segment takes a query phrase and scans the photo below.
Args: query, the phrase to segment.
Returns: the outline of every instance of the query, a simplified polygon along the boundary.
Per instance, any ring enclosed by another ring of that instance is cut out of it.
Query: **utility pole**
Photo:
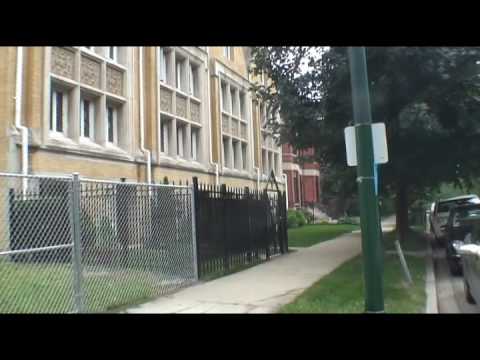
[[[381,230],[378,205],[375,187],[373,142],[372,137],[371,114],[365,51],[365,47],[349,47],[348,52],[350,67],[353,106],[356,140],[356,150],[358,162],[357,171],[357,180],[359,188],[360,210],[362,242],[362,249],[364,261],[365,297],[366,313],[384,313],[383,282],[383,255],[381,241]]]

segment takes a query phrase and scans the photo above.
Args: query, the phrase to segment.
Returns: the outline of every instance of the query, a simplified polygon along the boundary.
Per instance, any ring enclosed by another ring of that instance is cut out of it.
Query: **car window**
[[[466,216],[476,216],[480,215],[480,209],[472,209],[467,212],[469,213],[464,215]]]
[[[449,202],[447,203],[441,203],[439,204],[437,209],[437,213],[442,213],[449,212],[450,208],[450,207],[454,204]]]
[[[466,204],[468,204],[473,198],[469,199],[465,199],[457,200],[442,202],[439,203],[437,209],[437,213],[442,213],[449,212],[449,211],[452,207],[461,205]]]
[[[458,219],[462,217],[462,213],[461,211],[459,212],[460,211],[455,211],[453,217],[453,222],[452,220],[453,226],[457,226],[459,225],[458,220]]]

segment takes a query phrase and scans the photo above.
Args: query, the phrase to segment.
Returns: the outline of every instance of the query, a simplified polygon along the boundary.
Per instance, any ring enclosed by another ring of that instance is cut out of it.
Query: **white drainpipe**
[[[15,125],[17,129],[21,131],[22,160],[22,175],[28,175],[28,131],[27,127],[23,126],[21,123],[22,97],[23,87],[23,47],[17,47],[16,70],[16,83],[15,106]],[[25,195],[27,188],[27,179],[23,177],[23,192]]]
[[[140,134],[141,150],[147,157],[147,181],[150,185],[151,181],[151,151],[145,148],[145,131],[144,108],[143,85],[143,47],[139,47],[140,52],[139,57],[139,76],[140,80],[139,83],[140,89],[139,93],[140,101],[140,123],[141,127]]]
[[[209,143],[210,151],[209,160],[210,164],[215,166],[215,183],[218,187],[219,183],[219,164],[215,162],[213,162],[213,147],[212,143],[211,126],[211,121],[208,122],[209,126]],[[212,115],[211,111],[210,86],[210,71],[209,67],[210,65],[208,61],[207,59],[207,61],[207,94],[209,114],[210,120]],[[210,53],[209,51],[209,47],[207,47],[207,58],[208,60],[209,58]],[[221,121],[221,119],[218,120]]]
[[[283,175],[285,191],[286,207],[288,211],[288,179],[287,174],[284,173]]]

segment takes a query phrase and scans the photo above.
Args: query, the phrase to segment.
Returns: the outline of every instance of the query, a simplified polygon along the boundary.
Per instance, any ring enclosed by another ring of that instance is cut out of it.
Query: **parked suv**
[[[480,205],[479,201],[474,201],[474,199],[468,204],[457,206],[451,208],[445,230],[446,240],[445,244],[447,261],[452,275],[461,275],[462,271],[461,256],[457,252],[453,245],[455,241],[463,241],[466,235],[472,231],[472,226],[468,223],[459,220],[474,215],[480,215]]]
[[[480,304],[480,215],[478,214],[470,214],[459,220],[463,225],[471,227],[471,231],[467,233],[463,241],[456,241],[453,243],[456,251],[461,255],[464,278],[464,286],[466,299],[469,304]]]
[[[431,228],[436,240],[442,245],[443,245],[445,238],[445,228],[448,220],[450,209],[453,207],[468,203],[472,201],[480,201],[477,195],[466,195],[440,200],[435,202],[431,216]]]

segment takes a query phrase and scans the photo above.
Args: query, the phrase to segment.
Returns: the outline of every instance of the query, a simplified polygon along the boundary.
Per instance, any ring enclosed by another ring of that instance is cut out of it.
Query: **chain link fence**
[[[101,312],[169,293],[194,282],[198,279],[196,254],[193,192],[192,187],[115,182],[81,179],[76,174],[72,177],[49,177],[0,174],[0,313],[44,313]]]

